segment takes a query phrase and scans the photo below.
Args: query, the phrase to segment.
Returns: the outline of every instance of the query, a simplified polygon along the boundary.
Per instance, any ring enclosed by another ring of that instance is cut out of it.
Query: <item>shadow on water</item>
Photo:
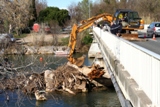
[[[76,95],[72,95],[64,92],[55,92],[47,94],[47,101],[36,101],[35,97],[33,96],[25,95],[22,93],[18,95],[18,94],[16,91],[11,93],[12,92],[8,92],[8,93],[10,97],[10,101],[5,101],[5,95],[1,94],[0,95],[0,107],[120,107],[120,103],[119,102],[116,94],[115,93],[114,89],[106,89],[108,90],[99,91],[95,91],[88,93],[80,93]]]
[[[13,91],[6,91],[5,93],[1,93],[0,96],[0,107],[120,107],[120,105],[119,100],[115,91],[113,87],[111,87],[104,90],[95,90],[91,92],[87,93],[80,93],[76,95],[72,95],[68,93],[64,92],[58,92],[48,93],[47,96],[47,101],[36,101],[34,95],[25,95],[19,90]],[[19,56],[15,57],[10,56],[10,60],[12,60],[15,68],[16,67],[26,65],[33,63],[32,65],[25,68],[25,73],[26,71],[31,72],[42,72],[43,70],[50,69],[55,69],[59,66],[64,65],[62,64],[67,63],[67,57],[50,55],[26,55],[24,56]],[[92,63],[93,59],[89,59],[87,56],[85,60],[85,65],[89,67]],[[8,101],[6,100],[6,96],[8,93],[10,100]]]

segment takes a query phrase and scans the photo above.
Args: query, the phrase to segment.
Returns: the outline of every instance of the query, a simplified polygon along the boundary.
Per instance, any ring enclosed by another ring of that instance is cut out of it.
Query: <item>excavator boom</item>
[[[81,58],[73,58],[73,53],[76,45],[77,37],[77,33],[81,32],[86,29],[90,27],[94,24],[94,22],[101,21],[103,21],[101,20],[110,22],[114,19],[112,19],[112,15],[107,13],[102,13],[104,14],[101,14],[97,16],[92,17],[87,20],[82,21],[80,26],[78,26],[75,24],[73,25],[72,30],[70,36],[69,45],[67,46],[71,49],[70,50],[68,57],[68,60],[69,62],[78,66],[82,66],[84,61],[84,58],[86,57],[82,56]]]
[[[127,31],[131,31],[141,29],[145,28],[144,27],[144,22],[140,17],[139,19],[138,12],[130,10],[118,9],[115,13],[115,14],[113,17],[111,14],[105,13],[95,16],[92,17],[86,20],[81,21],[81,24],[79,26],[75,24],[73,25],[68,46],[70,49],[70,51],[68,56],[68,60],[69,62],[78,66],[82,66],[84,61],[84,56],[80,58],[73,58],[73,53],[75,49],[77,38],[77,33],[81,32],[86,29],[90,27],[95,23],[97,23],[101,21],[105,21],[111,23],[112,21],[116,21],[115,22],[119,20],[120,15],[125,15],[123,14],[130,16],[127,19],[129,24],[131,25],[123,27],[122,26],[122,30]]]

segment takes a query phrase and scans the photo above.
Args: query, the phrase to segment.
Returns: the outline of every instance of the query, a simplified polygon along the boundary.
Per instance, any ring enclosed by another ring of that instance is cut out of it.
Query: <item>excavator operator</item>
[[[119,38],[121,36],[122,26],[122,20],[120,19],[117,24],[113,22],[111,22],[111,26],[110,27],[111,33],[118,36]]]

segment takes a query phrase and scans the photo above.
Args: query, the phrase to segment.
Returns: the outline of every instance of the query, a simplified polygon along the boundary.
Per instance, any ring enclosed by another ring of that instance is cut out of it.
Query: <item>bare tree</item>
[[[149,1],[147,0],[142,0],[138,2],[139,7],[138,5],[140,11],[145,15],[143,16],[147,16],[154,17],[154,20],[158,18],[156,16],[160,13],[158,11],[160,8],[160,1],[158,0]]]
[[[127,7],[128,9],[137,10],[137,4],[139,0],[128,0],[126,8]]]
[[[36,0],[36,4],[35,2],[36,6],[37,16],[39,16],[39,12],[47,7],[47,5],[46,0]]]
[[[19,34],[19,29],[25,28],[28,24],[28,22],[30,19],[34,19],[33,18],[32,14],[30,14],[30,6],[32,2],[31,0],[20,0],[22,1],[17,0],[9,1],[5,0],[1,0],[0,7],[1,7],[0,12],[1,16],[0,17],[3,21],[4,22],[5,22],[7,29],[9,29],[9,25],[11,25],[13,30],[14,30],[18,33],[16,34]]]
[[[78,7],[79,7],[81,11],[80,12],[81,16],[83,20],[86,19],[88,19],[90,16],[90,11],[89,11],[92,4],[93,3],[89,0],[81,0],[83,1],[78,3]]]
[[[80,12],[81,14],[80,10],[81,11],[77,4],[73,3],[68,7],[68,8],[71,19],[71,23],[74,24],[72,23],[77,23],[81,21],[82,20],[81,16]]]

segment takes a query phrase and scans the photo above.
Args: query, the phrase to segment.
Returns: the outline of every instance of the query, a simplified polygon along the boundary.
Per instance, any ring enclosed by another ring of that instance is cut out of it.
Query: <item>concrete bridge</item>
[[[99,52],[97,48],[97,54],[100,54],[100,58],[102,56],[105,63],[107,69],[111,77],[111,79],[121,103],[122,107],[127,107],[131,106],[136,107],[159,107],[160,105],[160,55],[157,54],[130,42],[114,35],[97,27],[93,27],[93,33],[95,41],[94,47],[99,48]]]

